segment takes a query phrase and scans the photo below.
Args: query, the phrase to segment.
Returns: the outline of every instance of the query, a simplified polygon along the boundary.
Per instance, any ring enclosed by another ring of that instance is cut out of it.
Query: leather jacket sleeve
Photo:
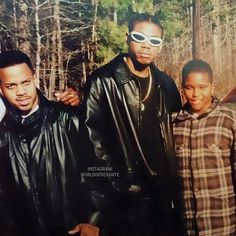
[[[108,143],[114,141],[110,138],[110,130],[106,129],[109,127],[108,122],[109,122],[108,117],[109,113],[107,110],[108,108],[106,99],[105,101],[104,91],[99,78],[93,79],[89,82],[91,82],[90,86],[86,95],[86,118],[85,123],[89,138],[89,141],[91,145],[90,156],[93,156],[94,160],[93,165],[103,167],[108,167],[111,165],[110,158],[113,152],[108,148],[113,146]],[[106,207],[110,201],[107,194],[112,188],[112,180],[107,177],[100,178],[100,177],[90,178],[89,179],[90,186],[92,190],[91,193],[92,202],[96,204],[97,211],[92,214],[90,218],[91,222],[92,223],[101,227],[102,228],[105,220],[103,212]]]
[[[86,125],[88,129],[89,133],[89,138],[91,141],[93,145],[95,154],[101,161],[107,162],[109,158],[110,154],[108,149],[109,145],[108,131],[105,126],[106,122],[110,122],[107,119],[108,112],[106,110],[107,108],[105,100],[104,95],[103,87],[102,87],[100,79],[96,79],[91,82],[91,86],[88,93],[87,97],[86,116]]]

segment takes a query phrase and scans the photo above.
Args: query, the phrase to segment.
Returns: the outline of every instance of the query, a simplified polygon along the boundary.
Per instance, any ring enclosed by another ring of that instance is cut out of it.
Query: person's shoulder
[[[227,112],[231,113],[235,113],[235,109],[234,111],[231,107],[227,106],[227,104],[219,102],[218,107],[221,112],[224,112],[229,113]]]
[[[93,71],[90,76],[90,79],[98,79],[98,78],[102,79],[107,77],[111,77],[116,69],[120,64],[122,60],[122,54],[120,54],[114,58],[106,64],[101,66]]]
[[[161,88],[164,92],[166,99],[166,103],[169,108],[170,106],[170,111],[179,111],[181,108],[182,104],[180,94],[175,82],[169,75],[159,69],[156,65],[152,64],[151,67],[152,71],[153,71],[156,83],[160,85]]]
[[[120,54],[117,56],[112,60],[106,64],[98,68],[94,71],[91,74],[88,78],[84,86],[84,90],[85,92],[92,91],[99,91],[101,94],[104,86],[108,86],[111,84],[116,84],[121,82],[124,78],[124,73],[126,73],[124,69],[124,67],[123,54]]]
[[[154,74],[155,79],[157,82],[157,83],[161,85],[161,87],[165,89],[167,93],[170,92],[177,91],[177,87],[175,82],[174,79],[163,71],[159,69],[156,65],[152,64],[152,66],[151,67]]]
[[[41,109],[42,111],[43,109],[43,114],[48,114],[48,115],[56,117],[62,114],[69,116],[76,114],[78,110],[78,107],[76,106],[66,105],[62,102],[59,101],[49,100],[47,96],[40,91],[38,91],[39,99],[39,105]]]
[[[66,133],[72,130],[76,132],[80,131],[79,130],[80,124],[80,118],[78,110],[78,107],[76,108],[69,105],[64,105],[63,103],[54,101],[49,101],[48,99],[47,103],[42,106],[41,107],[42,112],[40,113],[44,116],[44,120],[43,127],[44,127],[43,132],[48,132],[48,130],[53,133],[55,132],[59,133],[56,135],[62,135],[62,133]]]
[[[89,79],[91,80],[92,79],[94,80],[100,77],[105,77],[103,76],[109,75],[107,74],[111,71],[107,69],[109,68],[109,62],[108,64],[103,65],[97,68],[89,75]]]
[[[93,77],[105,75],[107,74],[110,74],[114,69],[117,63],[118,57],[119,56],[117,56],[107,63],[99,67],[92,72],[90,77],[95,78]]]
[[[235,121],[236,123],[236,111],[227,106],[223,103],[219,103],[216,110],[217,111],[221,114],[226,116]]]
[[[50,117],[51,117],[58,121],[66,121],[70,119],[78,119],[79,117],[79,109],[78,107],[74,107],[69,105],[66,105],[60,102],[50,101],[48,101],[49,113]]]
[[[154,74],[156,74],[157,75],[159,80],[164,83],[170,83],[174,82],[173,78],[163,71],[159,69],[156,65],[152,64],[151,65],[151,69],[153,70]]]
[[[234,111],[236,111],[236,102],[221,102],[221,105],[225,107],[227,107]]]

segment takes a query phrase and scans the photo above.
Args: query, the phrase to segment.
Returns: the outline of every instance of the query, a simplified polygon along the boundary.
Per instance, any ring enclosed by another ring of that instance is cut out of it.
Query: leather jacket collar
[[[122,53],[115,58],[109,63],[112,68],[111,67],[111,71],[113,71],[113,75],[116,79],[120,85],[126,84],[127,83],[131,80],[133,79],[133,74],[129,69],[124,60],[124,57],[126,57],[129,55],[126,53]],[[159,84],[162,86],[162,83],[160,79],[160,72],[157,67],[153,64],[150,64],[150,67],[153,74],[154,72],[154,77],[153,77],[157,82]],[[116,67],[115,68],[112,66],[116,65]]]
[[[7,109],[6,116],[7,119],[12,121],[15,123],[20,124],[22,123],[22,119],[21,112],[17,109],[11,106],[8,101],[4,98],[3,99],[4,103]],[[23,123],[26,124],[31,123],[39,118],[41,113],[41,109],[42,107],[46,107],[48,106],[44,106],[48,103],[48,101],[38,89],[37,92],[39,99],[39,109],[26,118],[25,119],[26,122]]]

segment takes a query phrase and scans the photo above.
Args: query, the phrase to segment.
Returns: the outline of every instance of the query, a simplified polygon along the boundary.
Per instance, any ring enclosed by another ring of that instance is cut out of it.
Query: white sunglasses
[[[140,32],[134,31],[130,32],[129,34],[134,41],[140,43],[144,43],[142,42],[148,41],[150,45],[156,47],[160,46],[163,42],[163,40],[161,38],[153,36],[148,36]]]

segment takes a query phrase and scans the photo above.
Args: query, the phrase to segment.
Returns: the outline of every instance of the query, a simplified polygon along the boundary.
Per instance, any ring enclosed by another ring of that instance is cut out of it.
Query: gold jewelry
[[[151,73],[150,68],[148,68],[149,74],[149,82],[148,89],[147,93],[141,102],[144,102],[146,99],[147,101],[147,99],[149,96],[151,91],[152,83],[152,77]]]
[[[145,75],[146,76],[141,76],[134,72],[134,69],[131,68],[128,62],[128,61],[127,57],[124,57],[123,59],[131,71],[131,72],[137,76],[141,77],[145,77],[150,76],[149,75],[150,70],[147,71],[148,75],[147,73],[147,76]],[[149,67],[148,68],[149,70]]]
[[[144,103],[143,102],[147,100],[150,94],[152,86],[152,76],[151,72],[150,67],[148,67],[148,71],[149,81],[148,90],[145,96],[141,101],[141,111],[144,111],[145,107]],[[133,73],[134,73],[131,69],[127,61],[127,59],[125,56],[124,59],[125,62]]]
[[[151,68],[147,68],[149,69],[149,81],[148,90],[144,98],[142,99],[141,104],[141,109],[143,112],[145,108],[144,101],[146,101],[147,100],[150,94],[152,86],[152,75],[150,69]]]

